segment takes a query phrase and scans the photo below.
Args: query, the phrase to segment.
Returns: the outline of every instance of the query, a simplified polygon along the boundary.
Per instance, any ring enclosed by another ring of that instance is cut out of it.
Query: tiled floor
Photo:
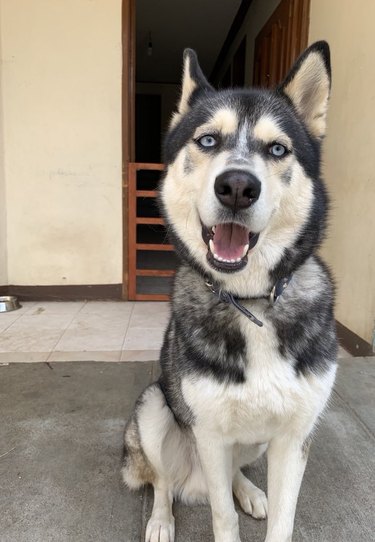
[[[169,314],[169,307],[167,303],[149,302],[90,302],[24,302],[22,308],[13,312],[0,314],[0,362],[87,361],[144,361],[157,360]]]
[[[153,302],[123,302],[87,301],[81,302],[24,302],[22,308],[13,312],[0,314],[0,363],[15,362],[76,361],[142,361],[157,360],[169,314],[169,303]],[[348,357],[347,353],[340,348],[340,357]]]

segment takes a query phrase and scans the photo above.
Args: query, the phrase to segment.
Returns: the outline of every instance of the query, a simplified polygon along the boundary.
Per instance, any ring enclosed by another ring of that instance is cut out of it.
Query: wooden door
[[[309,20],[310,0],[283,0],[281,2],[257,36],[255,42],[254,61],[253,84],[259,86],[270,88],[274,87],[281,82],[296,59],[307,46]]]

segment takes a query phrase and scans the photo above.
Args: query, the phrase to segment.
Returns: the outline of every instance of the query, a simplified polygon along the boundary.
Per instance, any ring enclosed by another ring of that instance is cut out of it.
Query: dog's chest
[[[320,400],[320,393],[312,383],[304,377],[296,374],[292,361],[282,357],[279,352],[275,331],[271,323],[264,319],[264,327],[260,328],[245,319],[241,319],[241,327],[247,343],[245,364],[245,383],[220,382],[213,377],[193,375],[184,378],[182,382],[182,390],[185,400],[194,414],[197,423],[223,435],[229,440],[247,443],[268,441],[285,424],[304,424],[311,416],[315,417]]]

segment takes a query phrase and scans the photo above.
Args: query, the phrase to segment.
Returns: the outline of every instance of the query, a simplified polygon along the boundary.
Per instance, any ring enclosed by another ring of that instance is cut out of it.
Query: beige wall
[[[332,268],[336,277],[338,289],[337,308],[337,319],[367,341],[371,343],[375,314],[375,105],[375,63],[374,56],[375,36],[374,32],[375,4],[374,0],[311,0],[311,17],[309,42],[324,38],[330,43],[332,55],[333,83],[328,125],[328,134],[325,144],[325,174],[332,199],[331,223],[328,238],[324,246],[323,255]]]
[[[3,104],[2,81],[2,72],[0,69],[0,286],[7,284],[8,280],[7,271],[7,250],[6,227],[6,196],[5,185],[4,162],[3,127]],[[2,58],[1,53],[1,32],[0,35],[0,58]],[[0,30],[1,28],[1,12],[0,14]]]
[[[8,283],[21,285],[120,283],[122,278],[121,111],[121,0],[0,0],[1,15],[5,164],[8,252]]]
[[[258,34],[273,12],[279,4],[281,0],[253,0],[242,25],[235,39],[232,44],[218,75],[217,80],[220,81],[232,61],[233,57],[243,38],[246,34],[246,56],[245,79],[245,85],[251,86],[253,79],[253,69],[254,51],[255,39]]]

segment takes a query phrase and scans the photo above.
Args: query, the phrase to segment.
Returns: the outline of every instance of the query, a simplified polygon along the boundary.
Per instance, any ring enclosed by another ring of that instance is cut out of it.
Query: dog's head
[[[283,83],[276,90],[240,89],[214,90],[203,75],[194,51],[187,49],[184,54],[184,69],[181,98],[165,141],[164,158],[167,168],[161,191],[161,202],[172,239],[180,256],[204,274],[242,294],[249,292],[248,283],[252,282],[252,294],[257,295],[275,278],[289,273],[307,257],[320,243],[324,227],[326,210],[326,194],[320,179],[320,144],[325,132],[327,108],[331,83],[329,49],[325,42],[318,42],[307,49],[294,66]]]

